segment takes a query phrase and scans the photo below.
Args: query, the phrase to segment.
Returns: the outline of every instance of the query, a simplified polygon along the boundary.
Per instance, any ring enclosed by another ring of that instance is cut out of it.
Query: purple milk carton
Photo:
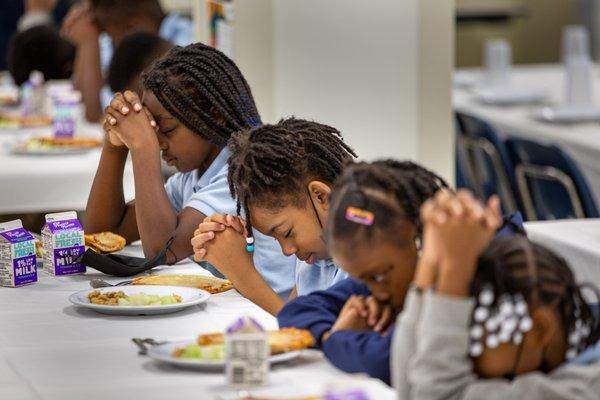
[[[85,273],[86,269],[85,265],[74,261],[79,256],[85,252],[84,231],[78,219],[75,211],[50,214],[45,215],[46,223],[42,231],[42,242],[44,254],[43,259],[44,270],[52,275],[58,276]]]
[[[12,221],[0,224],[0,286],[17,287],[37,282],[35,239],[30,233],[22,227],[21,221],[17,219]]]

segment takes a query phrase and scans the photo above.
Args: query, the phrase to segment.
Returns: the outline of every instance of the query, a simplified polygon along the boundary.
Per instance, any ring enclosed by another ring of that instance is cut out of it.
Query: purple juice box
[[[37,282],[35,239],[30,233],[22,227],[21,221],[17,219],[12,221],[0,224],[0,286],[17,287]]]
[[[75,210],[70,212],[46,214],[46,223],[42,230],[42,242],[44,254],[43,259],[43,267],[45,271],[52,275],[58,276],[85,273],[86,269],[85,265],[74,261],[85,252],[84,232],[82,226],[78,220]]]
[[[71,138],[75,135],[77,127],[77,115],[79,111],[79,105],[81,101],[81,95],[77,92],[68,92],[64,93],[58,93],[53,95],[53,115],[54,137]]]

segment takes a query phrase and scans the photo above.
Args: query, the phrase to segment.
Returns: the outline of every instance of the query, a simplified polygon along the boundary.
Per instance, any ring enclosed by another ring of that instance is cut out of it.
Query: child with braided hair
[[[152,65],[142,76],[143,92],[141,99],[133,92],[117,93],[106,110],[104,126],[106,137],[99,166],[92,187],[86,211],[85,229],[89,232],[112,231],[125,237],[128,242],[141,239],[145,256],[152,259],[163,250],[173,236],[166,261],[170,264],[193,254],[190,241],[197,226],[207,216],[217,213],[234,213],[237,207],[229,192],[227,177],[229,152],[225,145],[233,132],[262,125],[249,86],[234,62],[214,48],[198,43],[184,47],[176,47]],[[261,282],[260,290],[287,297],[292,289],[295,260],[282,257],[276,240],[257,234],[257,250],[254,254],[256,280]],[[123,171],[129,153],[133,164],[136,200],[126,204],[123,195]],[[160,159],[161,151],[163,160],[180,171],[163,184]]]
[[[442,189],[447,190],[448,185],[439,176],[417,164],[407,161],[383,160],[370,163],[359,163],[348,166],[334,187],[326,230],[326,235],[329,251],[335,262],[352,277],[325,290],[315,292],[288,303],[278,315],[279,325],[309,329],[327,358],[337,367],[348,372],[363,372],[390,383],[390,351],[393,332],[388,326],[403,308],[405,296],[413,277],[421,246],[422,226],[419,215],[420,206]],[[508,226],[497,234],[510,234],[513,230]]]
[[[237,215],[244,214],[245,226],[235,216],[213,215],[200,225],[192,242],[196,260],[207,260],[231,280],[241,293],[271,313],[276,315],[284,304],[283,300],[274,297],[270,299],[256,289],[254,284],[243,271],[252,271],[254,267],[245,247],[260,249],[260,244],[253,245],[253,230],[275,238],[279,243],[284,256],[297,256],[296,273],[296,293],[302,295],[318,289],[324,289],[347,276],[330,259],[325,243],[322,238],[323,226],[326,219],[331,187],[346,165],[355,155],[352,149],[343,141],[339,132],[335,128],[319,123],[290,117],[275,124],[235,133],[230,140],[229,177],[230,191],[237,201]],[[223,231],[220,225],[233,226]]]
[[[393,377],[400,399],[596,399],[600,390],[600,358],[595,347],[600,337],[600,316],[592,311],[583,295],[585,287],[592,289],[597,299],[598,290],[589,285],[578,285],[566,261],[546,248],[519,236],[492,239],[501,221],[497,202],[484,207],[467,193],[441,192],[422,206],[421,216],[424,226],[423,254],[417,267],[415,278],[396,328],[393,351]],[[595,358],[587,356],[595,351]]]

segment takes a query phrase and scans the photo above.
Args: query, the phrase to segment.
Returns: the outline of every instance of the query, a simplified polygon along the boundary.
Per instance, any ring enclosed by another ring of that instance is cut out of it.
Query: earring
[[[249,253],[253,253],[254,251],[254,238],[253,236],[250,236],[246,237],[246,251]]]

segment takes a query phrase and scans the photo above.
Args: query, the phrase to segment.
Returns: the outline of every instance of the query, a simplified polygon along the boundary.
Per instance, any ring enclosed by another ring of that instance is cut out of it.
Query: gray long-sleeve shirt
[[[458,400],[484,399],[489,400],[506,400],[510,399],[547,400],[600,399],[600,362],[587,365],[564,364],[548,374],[536,372],[521,375],[511,381],[504,379],[481,379],[473,372],[472,362],[467,355],[469,342],[468,329],[474,300],[469,298],[456,298],[429,292],[422,294],[412,288],[408,294],[403,312],[397,320],[391,356],[392,384],[398,391],[400,400],[410,399],[427,400],[447,399]]]

